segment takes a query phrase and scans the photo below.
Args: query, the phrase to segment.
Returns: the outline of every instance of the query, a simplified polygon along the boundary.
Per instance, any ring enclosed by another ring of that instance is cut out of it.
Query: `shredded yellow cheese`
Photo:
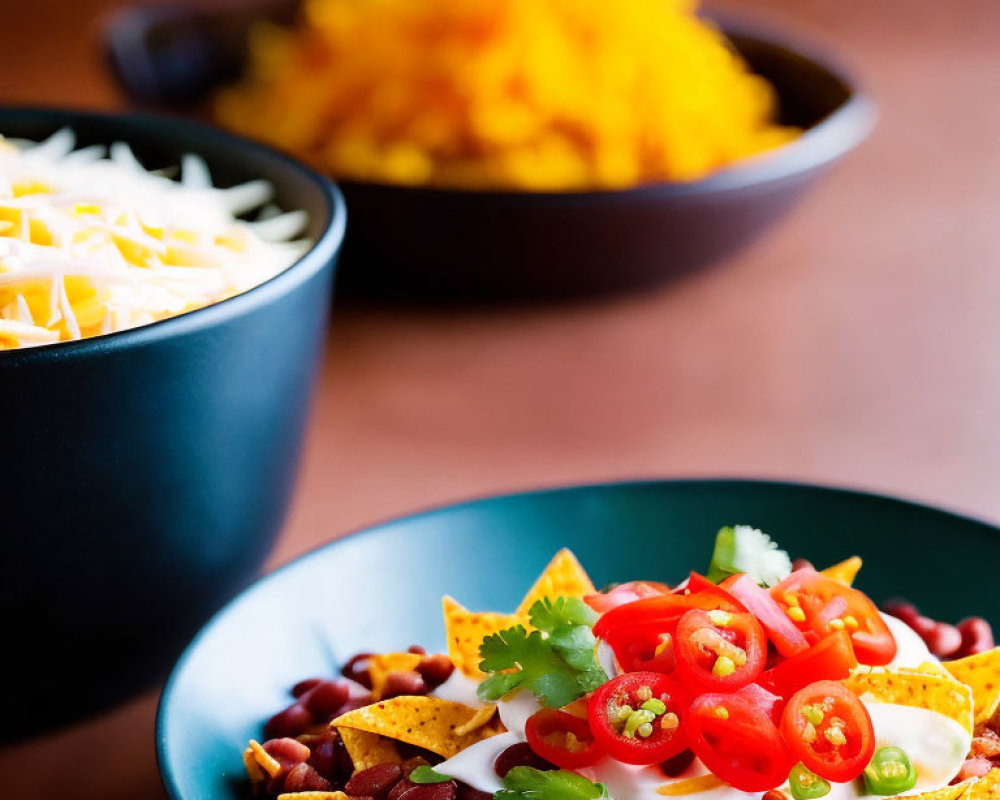
[[[237,216],[268,203],[273,189],[264,180],[225,189],[214,188],[206,164],[196,156],[184,157],[180,181],[144,169],[125,144],[87,148],[74,151],[74,135],[65,129],[42,143],[14,143],[0,137],[0,350],[29,347],[109,333],[147,324],[222,300],[256,286],[290,266],[307,247],[303,241],[287,241],[300,233],[306,221],[304,212],[280,213],[268,206],[256,222],[244,222]]]
[[[574,190],[619,188],[654,181],[689,181],[794,139],[800,131],[775,124],[775,91],[763,78],[752,73],[721,32],[697,15],[694,0],[305,0],[298,28],[261,27],[251,37],[251,67],[246,81],[218,96],[217,117],[230,128],[281,146],[337,177],[390,183],[483,189]]]

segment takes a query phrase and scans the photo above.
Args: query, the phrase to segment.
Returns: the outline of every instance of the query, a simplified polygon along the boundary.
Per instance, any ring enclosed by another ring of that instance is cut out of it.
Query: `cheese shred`
[[[75,149],[75,135],[65,128],[41,143],[7,140],[0,136],[0,351],[86,338],[145,325],[223,300],[252,288],[286,269],[306,251],[308,242],[297,239],[307,223],[305,212],[281,213],[269,204],[274,189],[265,181],[253,181],[230,188],[214,188],[207,164],[195,154],[183,157],[179,181],[145,169],[125,143]],[[258,209],[255,222],[239,216]]]

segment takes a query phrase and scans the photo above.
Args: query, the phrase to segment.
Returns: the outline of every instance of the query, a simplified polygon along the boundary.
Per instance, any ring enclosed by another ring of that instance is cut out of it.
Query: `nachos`
[[[247,774],[256,795],[284,800],[524,800],[659,800],[663,797],[698,796],[698,800],[805,800],[913,796],[926,800],[1000,800],[1000,650],[979,635],[972,653],[941,663],[917,629],[877,608],[870,598],[852,585],[862,563],[856,556],[822,571],[793,563],[764,533],[744,525],[720,530],[709,568],[675,586],[639,580],[598,591],[570,551],[558,553],[513,612],[472,611],[450,596],[443,601],[447,654],[426,654],[419,646],[395,653],[359,654],[345,665],[342,679],[309,679],[293,688],[294,703],[267,721],[263,743],[252,739],[243,754]]]

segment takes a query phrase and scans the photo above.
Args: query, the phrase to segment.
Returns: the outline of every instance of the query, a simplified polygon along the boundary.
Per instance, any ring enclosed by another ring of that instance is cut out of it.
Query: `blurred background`
[[[711,7],[755,15],[843,54],[879,107],[880,119],[872,135],[765,236],[716,267],[644,292],[578,301],[445,310],[354,301],[337,303],[292,512],[269,564],[275,565],[333,538],[387,517],[474,496],[553,485],[647,477],[729,476],[774,477],[886,491],[1000,522],[1000,424],[1000,361],[995,354],[1000,335],[1000,103],[1000,5],[994,0],[744,0]],[[101,44],[102,20],[120,4],[114,0],[48,0],[41,4],[1,0],[0,103],[119,109],[127,105],[107,70]],[[154,694],[72,730],[0,750],[5,789],[18,798],[53,797],[72,786],[74,797],[160,798],[152,751]]]

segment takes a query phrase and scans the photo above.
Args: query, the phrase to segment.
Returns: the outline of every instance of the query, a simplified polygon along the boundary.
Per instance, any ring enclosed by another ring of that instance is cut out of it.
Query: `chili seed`
[[[655,698],[649,698],[640,706],[641,710],[650,711],[657,715],[665,714],[666,710],[666,706],[663,701]]]

